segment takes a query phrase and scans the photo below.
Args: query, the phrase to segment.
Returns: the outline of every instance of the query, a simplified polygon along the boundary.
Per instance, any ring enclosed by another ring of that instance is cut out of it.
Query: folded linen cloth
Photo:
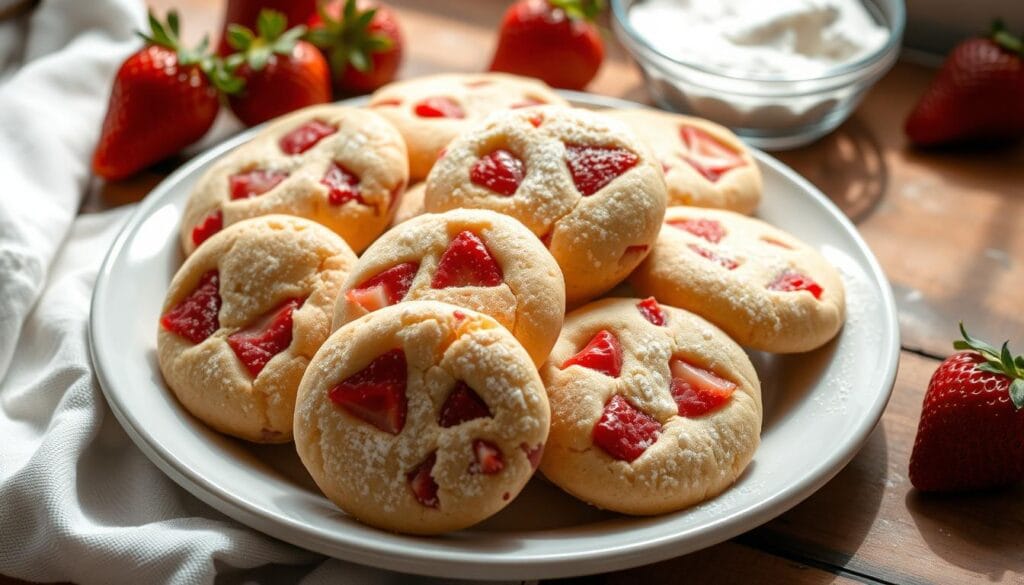
[[[333,560],[282,543],[239,524],[203,504],[164,476],[132,443],[111,414],[95,378],[89,356],[87,337],[90,296],[100,263],[131,208],[75,218],[91,177],[88,163],[100,127],[113,74],[121,61],[138,46],[130,34],[144,22],[144,4],[137,0],[45,0],[32,13],[0,23],[0,47],[19,47],[0,64],[0,167],[6,188],[0,191],[0,431],[0,574],[37,581],[69,581],[79,583],[135,583],[293,582],[367,584],[434,582]]]

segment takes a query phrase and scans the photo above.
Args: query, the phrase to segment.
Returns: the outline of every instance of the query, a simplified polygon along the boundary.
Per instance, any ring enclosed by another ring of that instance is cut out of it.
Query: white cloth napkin
[[[0,541],[0,573],[22,579],[84,583],[141,583],[286,582],[370,584],[434,582],[324,558],[275,540],[234,522],[197,500],[162,474],[132,443],[111,414],[92,371],[86,338],[91,291],[100,263],[131,208],[75,218],[90,179],[89,162],[106,105],[111,79],[119,63],[137,46],[130,33],[144,22],[143,3],[137,0],[46,0],[31,15],[0,24],[0,47],[17,47],[20,52],[0,64],[0,205]]]

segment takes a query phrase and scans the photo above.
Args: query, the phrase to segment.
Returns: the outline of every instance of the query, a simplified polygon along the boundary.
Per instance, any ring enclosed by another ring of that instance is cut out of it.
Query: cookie
[[[720,330],[694,314],[647,300],[611,298],[593,302],[569,314],[561,335],[541,373],[551,402],[551,429],[541,466],[544,476],[568,492],[594,506],[638,516],[676,511],[713,497],[732,485],[750,462],[758,445],[762,418],[760,387],[756,372],[743,350]]]
[[[809,351],[823,345],[835,336],[843,324],[845,311],[844,288],[838,271],[817,251],[789,234],[762,221],[729,211],[684,207],[670,207],[666,213],[664,226],[651,254],[630,278],[631,284],[643,295],[653,295],[663,302],[692,311],[714,323],[742,345],[770,352],[785,353]]]
[[[451,142],[427,179],[424,204],[427,211],[440,212],[461,207],[491,209],[518,219],[545,243],[563,271],[567,301],[571,306],[603,293],[622,280],[644,259],[657,237],[665,207],[666,189],[659,163],[623,123],[594,112],[572,108],[548,106],[496,113]]]
[[[396,208],[396,210],[390,224],[391,228],[412,218],[421,215],[425,213],[424,202],[425,184],[422,182],[408,188],[402,196]]]
[[[181,240],[184,251],[189,254],[208,237],[223,227],[247,218],[274,213],[283,213],[312,219],[337,233],[358,253],[385,230],[408,179],[405,145],[398,131],[381,117],[368,110],[330,105],[306,108],[279,119],[258,133],[253,139],[226,155],[200,178],[188,201],[181,228]]]
[[[384,116],[399,129],[408,147],[410,175],[415,181],[425,178],[443,148],[455,137],[494,111],[544,104],[569,105],[566,101],[545,84],[535,79],[500,73],[478,73],[474,74],[440,74],[392,83],[381,88],[372,95],[369,107]]]
[[[295,416],[295,439],[298,455],[323,493],[343,510],[366,524],[393,531],[423,534],[447,532],[470,526],[496,513],[513,500],[534,472],[549,431],[549,408],[544,388],[529,355],[508,331],[489,316],[436,301],[412,301],[378,310],[346,325],[331,335],[311,362],[299,390]]]
[[[270,215],[238,222],[210,238],[198,251],[187,259],[172,280],[163,308],[157,338],[158,361],[165,380],[182,405],[194,416],[218,431],[254,442],[277,443],[290,441],[296,389],[310,359],[329,335],[333,308],[341,285],[357,258],[341,237],[313,222],[292,216]]]
[[[606,111],[607,114],[624,122],[650,147],[662,165],[668,190],[668,205],[673,206],[682,205],[726,209],[746,214],[752,213],[759,204],[762,194],[762,179],[760,169],[748,150],[734,133],[724,127],[703,119],[649,109]]]
[[[543,363],[557,337],[565,312],[564,284],[558,265],[536,237],[516,220],[488,210],[462,209],[439,214],[421,215],[386,233],[366,250],[344,284],[338,298],[334,319],[335,328],[375,310],[405,300],[437,300],[489,314],[513,333],[537,365]]]

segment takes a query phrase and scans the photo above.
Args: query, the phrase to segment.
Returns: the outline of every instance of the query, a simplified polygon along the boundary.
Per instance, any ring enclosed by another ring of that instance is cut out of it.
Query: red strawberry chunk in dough
[[[469,467],[469,472],[475,474],[481,474],[489,475],[498,473],[504,469],[504,462],[502,454],[499,448],[494,444],[484,440],[478,439],[473,441],[473,448],[475,456],[475,462]]]
[[[622,348],[616,336],[607,330],[600,330],[582,350],[564,362],[560,368],[564,369],[572,365],[576,365],[595,370],[611,377],[617,377],[621,374],[622,360]]]
[[[200,223],[193,228],[191,235],[194,246],[198,246],[211,236],[220,231],[223,227],[223,215],[219,209],[212,212]]]
[[[739,262],[731,258],[719,254],[714,251],[710,250],[694,244],[689,244],[688,247],[694,252],[707,259],[715,262],[729,270],[733,270],[739,266]]]
[[[256,325],[234,333],[228,336],[227,342],[252,377],[256,377],[273,357],[290,346],[292,339],[293,312],[302,305],[305,299],[290,299],[273,312],[262,319]]]
[[[605,406],[604,410],[592,433],[592,439],[595,444],[615,459],[631,462],[640,457],[648,447],[656,442],[662,425],[649,415],[637,409],[628,401],[620,395],[615,395]]]
[[[350,376],[328,391],[330,400],[349,414],[364,421],[385,432],[396,435],[403,429],[406,417],[407,406],[406,391],[407,375],[406,358],[403,349],[395,349],[378,356],[363,369]]]
[[[361,196],[358,188],[359,178],[337,162],[332,162],[320,182],[328,188],[328,201],[331,205],[340,206],[351,200],[356,200],[359,204],[366,204]]]
[[[702,130],[688,126],[683,126],[679,131],[686,152],[681,157],[703,176],[711,182],[716,182],[722,175],[735,168],[743,166],[745,163],[738,153]]]
[[[672,227],[686,231],[694,235],[702,238],[711,243],[719,243],[726,234],[726,231],[719,221],[704,219],[682,219],[665,222]]]
[[[532,469],[536,469],[540,463],[543,455],[544,447],[544,443],[539,443],[535,446],[531,448],[530,446],[525,443],[521,443],[520,447],[526,455]]]
[[[649,297],[638,302],[636,306],[645,319],[657,326],[664,326],[667,320],[664,313],[654,297]]]
[[[525,175],[525,167],[524,162],[506,149],[498,149],[477,160],[470,170],[470,179],[473,184],[483,187],[504,196],[511,196],[516,192]]]
[[[284,153],[291,155],[301,154],[311,148],[321,140],[326,137],[337,132],[337,127],[328,124],[319,120],[312,120],[284,135],[279,141],[279,146]]]
[[[464,382],[460,381],[448,396],[441,408],[439,419],[440,427],[448,428],[478,418],[492,417],[491,412],[483,399]]]
[[[414,106],[414,110],[415,114],[421,117],[434,118],[448,118],[461,119],[466,116],[460,105],[450,98],[444,97],[430,97],[421,101]]]
[[[359,305],[370,312],[395,304],[403,300],[409,290],[419,268],[419,263],[408,262],[393,266],[372,277],[346,293],[346,299]]]
[[[678,407],[678,415],[685,417],[698,417],[716,411],[728,402],[736,388],[736,384],[720,377],[708,370],[698,367],[678,358],[673,358],[670,362],[670,369],[672,376],[670,391]]]
[[[407,479],[415,499],[422,505],[429,508],[439,508],[439,500],[438,493],[439,487],[431,475],[432,469],[436,462],[436,452],[432,452],[429,456],[414,469],[407,474]]]
[[[502,271],[484,243],[477,235],[467,230],[459,233],[449,244],[439,261],[437,269],[431,283],[431,288],[438,289],[471,286],[491,287],[500,285],[503,281]]]
[[[572,144],[566,144],[566,160],[576,188],[582,195],[587,196],[594,194],[622,174],[636,165],[639,160],[638,156],[626,149],[615,147],[600,147]]]
[[[165,329],[188,340],[194,344],[202,342],[220,328],[219,317],[219,312],[221,305],[221,298],[219,294],[219,271],[211,270],[202,275],[196,288],[185,298],[163,315],[160,322]]]
[[[808,276],[792,270],[786,270],[778,275],[767,287],[769,290],[785,292],[806,291],[810,292],[816,299],[820,299],[823,290],[821,286]]]
[[[270,170],[257,169],[246,172],[234,174],[229,177],[229,187],[231,200],[245,199],[263,194],[272,189],[288,177],[288,173]]]

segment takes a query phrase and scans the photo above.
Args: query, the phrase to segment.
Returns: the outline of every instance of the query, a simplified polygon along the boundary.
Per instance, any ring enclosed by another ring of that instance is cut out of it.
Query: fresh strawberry
[[[217,48],[218,54],[225,57],[234,52],[228,41],[228,32],[230,25],[234,24],[253,29],[257,27],[259,16],[264,10],[272,10],[282,13],[289,23],[306,23],[316,12],[316,0],[228,0],[220,39]]]
[[[1024,42],[1004,29],[997,21],[989,38],[971,38],[957,45],[948,56],[935,78],[905,122],[905,132],[911,141],[919,145],[928,146],[954,142],[1011,139],[1024,137]]]
[[[969,336],[961,323],[960,328],[963,340],[954,341],[954,348],[962,351],[954,354],[942,362],[932,376],[924,400],[923,407],[909,466],[909,477],[915,488],[924,491],[961,491],[992,488],[1012,484],[1024,479],[1024,356],[1013,357],[1006,342],[999,349]]]
[[[328,394],[330,400],[349,414],[364,421],[385,432],[397,435],[404,427],[407,410],[406,386],[407,382],[407,362],[403,349],[394,349],[377,357],[363,369],[350,376],[331,389]]]
[[[585,347],[576,354],[568,359],[562,364],[561,369],[575,365],[595,370],[616,379],[620,375],[622,364],[622,348],[616,336],[607,330],[600,330]]]
[[[451,241],[439,260],[437,269],[431,283],[431,287],[437,289],[471,286],[491,287],[500,285],[503,281],[503,275],[500,267],[483,241],[475,234],[469,230],[461,232]]]
[[[186,50],[179,43],[179,22],[176,11],[170,11],[165,24],[149,13],[150,35],[141,35],[147,45],[128,58],[117,72],[98,144],[93,156],[92,167],[96,174],[108,180],[116,180],[128,177],[152,164],[172,155],[201,138],[213,124],[219,109],[218,89],[214,85],[227,79],[218,61],[204,57],[206,40],[195,50]]]
[[[303,107],[329,102],[331,98],[330,72],[327,62],[316,47],[299,39],[306,31],[303,25],[286,30],[287,20],[281,12],[266,10],[260,13],[257,25],[257,34],[244,26],[233,24],[228,26],[228,42],[237,52],[226,60],[236,76],[245,84],[229,97],[229,105],[239,120],[249,127]]]
[[[439,417],[439,425],[444,428],[448,428],[472,420],[479,418],[491,417],[492,415],[488,407],[481,397],[464,382],[460,381],[449,395],[442,406]]]
[[[402,36],[395,12],[386,5],[366,0],[328,0],[308,22],[309,28],[307,39],[321,49],[330,64],[335,88],[339,94],[350,95],[369,93],[395,79],[402,57]]]
[[[605,406],[601,416],[592,431],[592,439],[595,444],[615,459],[631,462],[638,458],[648,447],[656,442],[661,429],[661,424],[648,414],[638,409],[622,396],[615,394]]]
[[[500,26],[498,45],[490,66],[490,71],[498,71],[539,78],[552,86],[568,89],[583,89],[596,75],[604,56],[604,47],[598,30],[592,20],[603,8],[604,0],[517,0],[505,13]]]
[[[614,147],[607,147],[566,144],[566,162],[576,187],[583,196],[590,196],[603,188],[613,180],[637,164],[639,160],[635,154],[625,149]]]

